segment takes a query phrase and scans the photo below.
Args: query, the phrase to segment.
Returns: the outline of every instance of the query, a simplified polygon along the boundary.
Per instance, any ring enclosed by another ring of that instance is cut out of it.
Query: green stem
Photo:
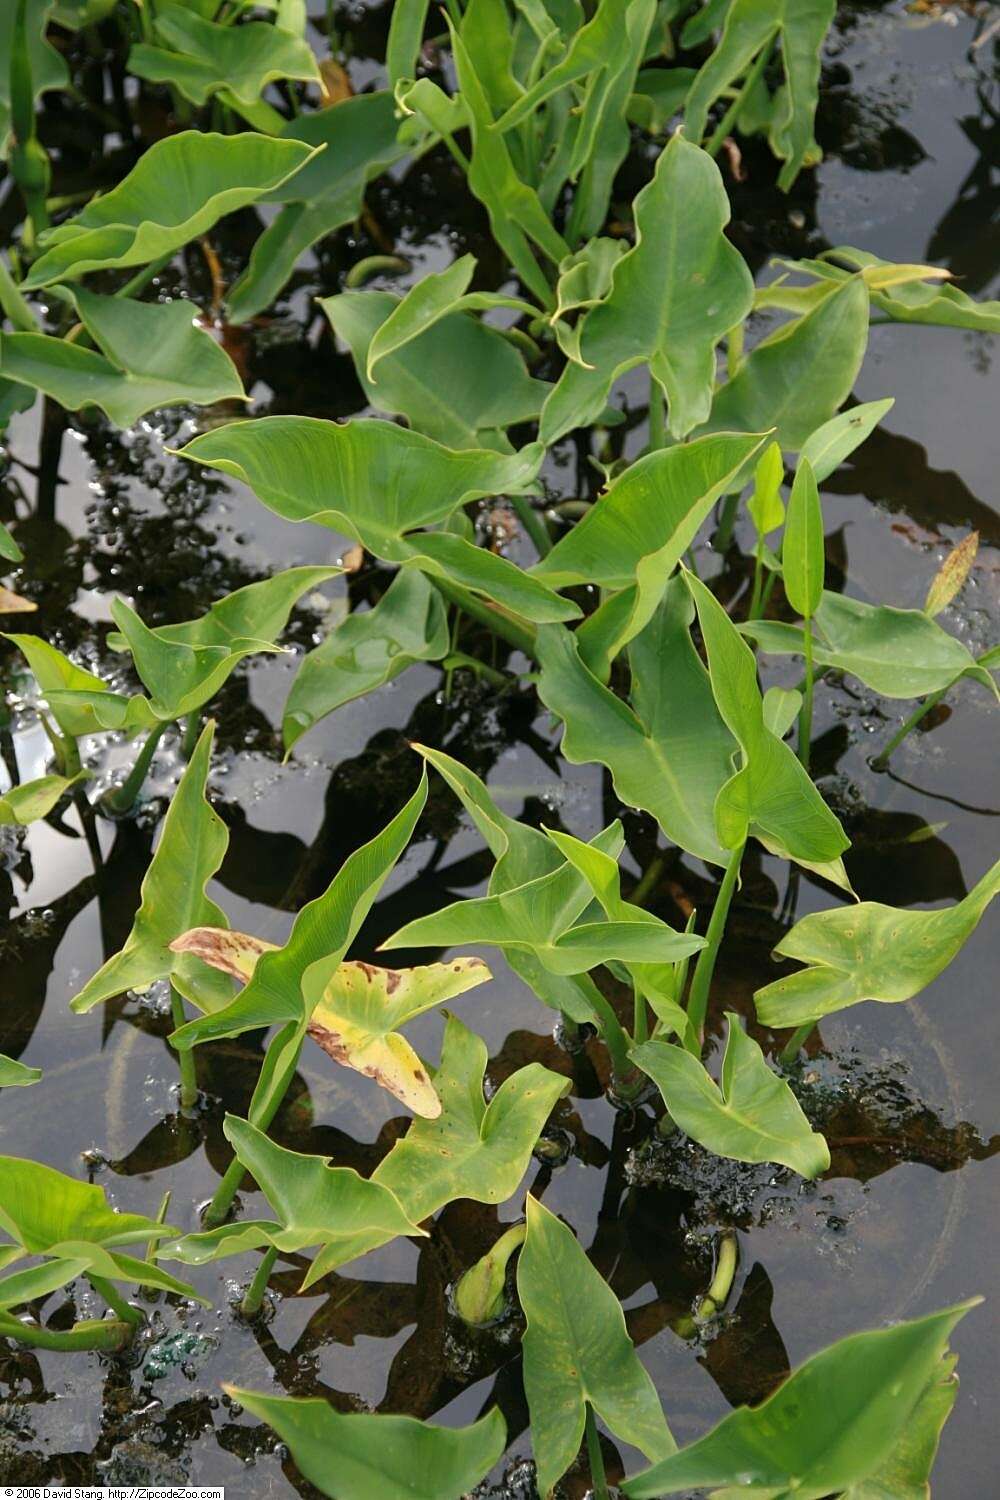
[[[804,649],[805,675],[802,705],[799,716],[798,735],[798,755],[803,768],[808,771],[810,760],[814,686],[813,632],[811,619],[804,619]]]
[[[441,140],[463,172],[467,176],[471,169],[471,163],[462,150],[458,146],[449,132],[443,130],[440,134]]]
[[[31,1324],[26,1324],[6,1314],[0,1314],[0,1335],[31,1347],[61,1352],[90,1351],[116,1353],[126,1348],[134,1335],[134,1325],[130,1322],[102,1319],[79,1322],[68,1330],[56,1331]]]
[[[165,1223],[173,1190],[167,1189],[163,1196],[154,1221],[161,1225]],[[159,1239],[153,1238],[148,1243],[143,1257],[148,1264],[155,1261],[157,1248],[159,1243]]]
[[[250,104],[237,98],[235,94],[227,90],[221,90],[219,96],[224,105],[248,123],[254,129],[269,136],[279,136],[288,123],[285,117],[264,99],[259,99]]]
[[[648,444],[650,452],[662,449],[666,442],[666,433],[663,390],[650,370],[649,379],[648,425]]]
[[[541,557],[548,555],[552,548],[552,541],[543,518],[535,510],[527,496],[519,495],[512,497],[512,505],[514,510],[535,547]]]
[[[738,1264],[738,1240],[735,1232],[729,1231],[722,1235],[719,1244],[715,1273],[707,1293],[699,1305],[695,1313],[695,1320],[700,1322],[706,1321],[722,1310],[729,1296]]]
[[[636,1045],[643,1043],[648,1039],[647,1008],[645,998],[638,986],[633,985],[633,1040]]]
[[[594,1013],[600,1035],[608,1050],[615,1079],[619,1082],[625,1081],[636,1071],[629,1056],[629,1040],[610,1003],[600,991],[588,973],[574,976],[574,983]]]
[[[118,1320],[127,1323],[133,1328],[140,1326],[144,1320],[142,1312],[130,1305],[109,1280],[90,1273],[85,1274],[93,1287],[117,1316]]]
[[[722,883],[710,920],[707,935],[707,946],[699,952],[687,1007],[687,1013],[698,1044],[702,1042],[712,978],[745,846],[745,841],[731,852]]]
[[[748,620],[753,621],[760,618],[762,603],[763,581],[763,558],[762,554],[763,542],[763,536],[758,533],[755,550],[753,588],[748,613]]]
[[[4,257],[0,254],[0,305],[16,330],[38,333],[39,325],[29,305],[17,286]]]
[[[180,1103],[182,1108],[192,1108],[197,1104],[199,1093],[195,1061],[193,1049],[176,1049],[181,1082],[180,1093]],[[182,998],[171,983],[170,992],[172,1022],[175,1031],[187,1022]]]
[[[117,298],[126,298],[131,297],[146,287],[173,259],[174,251],[158,258],[139,270],[113,294]]]
[[[461,651],[451,651],[441,664],[449,675],[458,668],[465,667],[498,688],[507,688],[514,682],[514,678]]]
[[[880,753],[872,761],[873,768],[880,770],[884,769],[893,753],[907,736],[936,705],[945,695],[947,688],[943,688],[925,698],[892,737]]]
[[[167,726],[167,721],[162,721],[150,730],[131,770],[121,786],[108,794],[105,799],[105,804],[109,811],[123,814],[129,812],[134,805],[145,780],[158,743]]]
[[[535,657],[535,631],[528,623],[511,614],[499,606],[485,602],[463,586],[445,578],[431,576],[431,582],[448,601],[459,606],[464,612],[531,658]]]
[[[779,1056],[780,1064],[787,1068],[794,1064],[802,1047],[815,1028],[815,1021],[809,1021],[798,1027],[783,1048]]]
[[[78,744],[72,736],[60,734],[44,712],[39,711],[39,719],[55,754],[58,772],[65,777],[71,777],[77,775],[81,769],[81,764]]]
[[[628,899],[631,905],[644,906],[647,899],[653,892],[661,879],[665,866],[665,859],[662,854],[656,853],[629,894]]]
[[[190,760],[198,740],[201,726],[201,716],[199,711],[195,710],[186,716],[184,723],[184,730],[182,744],[182,754],[186,760]]]
[[[735,98],[725,112],[721,120],[704,147],[708,154],[715,157],[730,134],[734,123],[746,99],[763,73],[771,54],[773,39],[762,47]]]
[[[727,374],[729,379],[733,379],[739,371],[743,359],[744,343],[744,324],[740,322],[732,327],[727,334]]]
[[[610,1500],[608,1487],[602,1452],[593,1409],[588,1401],[586,1409],[586,1424],[585,1428],[586,1442],[592,1485],[592,1494],[595,1500]]]
[[[203,1228],[208,1229],[214,1228],[225,1221],[246,1171],[238,1157],[234,1155],[213,1196],[203,1216]],[[301,1038],[296,1053],[286,1066],[284,1083],[273,1086],[263,1107],[255,1111],[252,1102],[249,1116],[250,1122],[265,1133],[275,1117],[294,1076],[301,1045]],[[284,1027],[270,1043],[268,1053],[272,1048],[285,1046],[287,1041]],[[266,1068],[268,1060],[266,1055],[262,1071]]]
[[[270,1276],[279,1253],[277,1247],[271,1246],[264,1253],[253,1279],[240,1304],[240,1315],[246,1320],[252,1319],[260,1311]]]

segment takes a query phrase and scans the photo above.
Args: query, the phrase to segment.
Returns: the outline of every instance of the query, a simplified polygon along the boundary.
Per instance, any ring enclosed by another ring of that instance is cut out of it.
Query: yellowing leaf
[[[197,927],[187,931],[170,943],[170,950],[176,953],[191,953],[212,967],[230,975],[245,984],[252,975],[258,959],[265,952],[276,949],[276,945],[248,934],[215,927]]]
[[[978,551],[979,531],[972,531],[952,551],[942,564],[929,589],[923,612],[933,618],[945,609],[959,593],[968,577]]]
[[[360,961],[341,964],[327,983],[311,1015],[308,1033],[332,1059],[374,1079],[415,1113],[426,1118],[438,1118],[442,1105],[419,1057],[397,1028],[413,1017],[491,978],[486,964],[478,958],[463,958],[407,970],[382,969]]]

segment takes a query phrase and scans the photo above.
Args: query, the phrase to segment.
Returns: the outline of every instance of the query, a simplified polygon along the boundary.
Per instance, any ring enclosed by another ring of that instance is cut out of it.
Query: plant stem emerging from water
[[[277,1247],[271,1246],[264,1253],[253,1279],[240,1304],[240,1314],[245,1319],[250,1320],[260,1311],[270,1276],[278,1255]]]
[[[586,1409],[586,1441],[594,1500],[610,1500],[602,1452],[593,1409],[588,1401]]]
[[[732,851],[710,921],[707,934],[707,946],[700,951],[693,976],[687,1010],[688,1016],[699,1047],[703,1039],[703,1032],[713,974],[745,846],[744,842]]]
[[[463,586],[448,579],[432,576],[431,581],[445,599],[461,608],[468,615],[532,659],[535,651],[535,632],[529,625],[497,606],[488,604]]]
[[[154,754],[160,739],[167,726],[167,721],[162,721],[150,730],[131,770],[121,786],[107,795],[106,805],[110,811],[118,813],[127,813],[132,809],[145,780]]]
[[[885,769],[892,754],[907,736],[940,701],[945,695],[947,688],[939,690],[925,698],[904,722],[882,750],[872,761],[873,769]]]
[[[109,1280],[89,1273],[87,1279],[116,1315],[119,1320],[134,1329],[143,1322],[143,1314],[137,1309],[132,1307],[118,1292]]]
[[[198,1101],[198,1087],[193,1049],[185,1050],[177,1049],[178,1064],[181,1078],[180,1101],[182,1108],[192,1108]],[[173,1026],[176,1031],[185,1024],[186,1020],[182,999],[172,984],[170,989],[171,1009]]]
[[[802,1047],[815,1028],[815,1021],[805,1023],[796,1029],[780,1053],[779,1062],[786,1068],[792,1066],[796,1060]]]
[[[715,157],[730,134],[743,105],[763,73],[771,54],[773,41],[763,46],[737,94],[704,147],[709,156]]]

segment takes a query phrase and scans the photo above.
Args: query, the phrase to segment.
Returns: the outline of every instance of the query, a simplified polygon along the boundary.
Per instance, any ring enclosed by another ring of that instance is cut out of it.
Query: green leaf
[[[565,55],[559,62],[543,71],[542,76],[496,123],[497,132],[506,132],[523,121],[548,98],[562,88],[606,67],[626,23],[629,0],[599,0],[592,18],[575,32]]]
[[[90,271],[141,265],[164,256],[204,234],[223,216],[260,199],[284,183],[315,154],[302,142],[267,138],[255,133],[227,136],[190,129],[157,142],[145,151],[132,171],[113,190],[95,198],[72,219],[44,233],[40,240],[42,252],[22,282],[22,289],[41,287],[66,278],[76,279]]]
[[[179,404],[208,405],[223,399],[246,399],[237,370],[227,354],[209,333],[197,326],[193,304],[180,300],[165,304],[136,302],[123,298],[99,296],[80,288],[72,295],[81,320],[101,352],[42,333],[0,332],[0,376],[40,389],[70,411],[96,405],[119,427],[128,428],[149,410]]]
[[[483,451],[454,452],[419,434],[379,420],[355,420],[341,424],[307,417],[277,416],[226,425],[197,437],[182,450],[180,456],[222,471],[250,486],[266,506],[290,521],[314,521],[350,536],[376,555],[395,560],[403,532],[443,522],[462,505],[482,496],[521,491],[535,478],[542,454],[536,444],[511,457]]]
[[[443,599],[421,572],[406,568],[396,575],[385,594],[369,611],[353,611],[303,660],[283,709],[282,726],[286,752],[291,750],[300,737],[327,715],[343,705],[393,680],[415,662],[440,660],[450,649],[447,616]]]
[[[42,694],[50,706],[59,728],[66,734],[75,738],[99,727],[91,712],[77,706],[77,700],[83,703],[96,693],[106,693],[112,696],[106,684],[99,678],[74,663],[65,655],[40,637],[23,634],[2,632],[2,636],[16,646],[25,657]]]
[[[728,1034],[718,1085],[714,1082],[701,1061],[688,1050],[656,1038],[632,1049],[631,1058],[657,1084],[671,1118],[686,1134],[717,1156],[748,1162],[778,1162],[809,1178],[815,1178],[830,1167],[830,1153],[823,1135],[813,1131],[788,1083],[770,1070],[758,1044],[744,1032],[737,1015],[727,1011]]]
[[[816,481],[808,458],[800,457],[789,500],[781,556],[784,587],[789,603],[805,620],[811,620],[822,599],[825,568],[823,517]]]
[[[121,950],[110,958],[70,1001],[71,1009],[80,1014],[128,989],[145,989],[155,981],[168,978],[179,993],[203,1010],[217,1010],[231,999],[231,983],[223,976],[206,969],[188,956],[171,952],[170,943],[189,928],[206,925],[227,927],[226,914],[204,893],[208,881],[219,869],[229,841],[226,827],[207,801],[206,788],[215,728],[211,722],[204,729],[169,806],[154,856],[142,882],[140,905],[130,933]]]
[[[528,1323],[522,1339],[524,1387],[529,1409],[538,1491],[547,1497],[577,1456],[584,1433],[586,1408],[589,1403],[614,1436],[634,1446],[655,1462],[674,1452],[676,1447],[652,1382],[629,1340],[620,1303],[588,1258],[572,1231],[529,1194],[526,1205],[528,1233],[517,1267],[518,1294]]]
[[[309,1034],[333,1060],[371,1078],[419,1116],[433,1120],[441,1114],[442,1104],[418,1055],[398,1029],[409,1020],[491,979],[487,965],[480,958],[466,958],[403,970],[382,969],[367,963],[341,963],[326,981],[313,970],[303,978],[303,997],[310,1014]]]
[[[771,851],[813,867],[837,865],[849,842],[836,816],[826,805],[790,747],[765,725],[754,656],[711,591],[693,575],[685,572],[684,579],[695,603],[707,655],[713,694],[721,716],[741,747],[742,765],[725,784],[716,800],[715,817],[719,840],[724,848],[737,849],[750,831]],[[846,884],[846,876],[830,867],[826,876]]]
[[[48,1261],[25,1270],[18,1271],[0,1280],[0,1310],[4,1311],[15,1308],[60,1289],[86,1270],[89,1264],[87,1257],[80,1257],[74,1260],[61,1259]]]
[[[715,706],[709,678],[688,633],[695,608],[680,577],[669,581],[661,604],[646,627],[629,645],[629,658],[632,675],[631,708],[601,683],[581,659],[577,640],[566,630],[550,626],[538,631],[537,649],[541,670],[537,689],[543,704],[565,722],[562,755],[573,764],[596,762],[609,768],[618,798],[626,806],[640,807],[652,815],[670,840],[697,857],[722,866],[728,862],[715,830],[714,807],[719,792],[730,777],[736,743]]]
[[[975,929],[988,905],[1000,890],[1000,864],[998,860],[963,900],[948,908],[930,911],[911,911],[871,902],[809,914],[796,924],[774,949],[775,956],[794,959],[807,966],[758,990],[754,996],[758,1019],[769,1027],[796,1027],[868,999],[895,1004],[914,997],[947,967]]]
[[[253,1414],[269,1424],[288,1447],[302,1475],[332,1500],[451,1500],[472,1490],[502,1456],[507,1429],[499,1409],[494,1407],[470,1427],[448,1429],[407,1416],[362,1413],[339,1414],[323,1399],[275,1397],[226,1385],[227,1393]]]
[[[245,323],[271,305],[287,283],[300,256],[320,239],[356,219],[362,211],[366,184],[408,153],[409,146],[400,133],[392,93],[384,91],[355,97],[288,122],[282,132],[282,140],[314,148],[305,168],[267,194],[268,200],[283,205],[255,243],[248,266],[228,290],[227,309],[231,322]]]
[[[162,1238],[176,1231],[142,1215],[113,1211],[102,1188],[78,1181],[42,1163],[0,1155],[0,1228],[29,1255],[59,1255],[61,1246],[74,1241],[108,1249]]]
[[[860,404],[838,414],[811,434],[802,446],[800,456],[810,462],[817,483],[821,483],[859,446],[863,443],[894,404],[893,397]]]
[[[452,1015],[447,1017],[441,1063],[434,1075],[434,1086],[442,1107],[437,1119],[417,1118],[376,1169],[372,1179],[391,1191],[414,1222],[422,1222],[447,1204],[462,1197],[489,1204],[500,1204],[517,1192],[542,1129],[557,1100],[569,1091],[569,1081],[538,1063],[530,1063],[508,1076],[486,1103],[483,1087],[488,1055],[484,1042]]]
[[[149,629],[121,599],[112,604],[112,614],[121,631],[108,637],[112,647],[127,647],[151,696],[148,706],[155,718],[169,720],[182,717],[210,701],[244,656],[279,650],[274,640],[284,629],[293,609],[302,596],[342,571],[339,567],[294,567],[238,590],[213,604],[205,614],[191,621]]]
[[[979,1298],[920,1319],[845,1338],[809,1359],[757,1408],[738,1407],[702,1438],[623,1485],[628,1500],[650,1500],[663,1495],[721,1485],[738,1485],[740,1495],[775,1495],[792,1491],[798,1500],[815,1500],[840,1491],[878,1470],[905,1431],[928,1384],[937,1373],[952,1329]]]
[[[390,83],[393,87],[402,79],[414,78],[419,57],[428,8],[430,0],[397,0],[393,5],[386,48],[386,67]]]
[[[784,469],[780,446],[773,441],[767,447],[755,467],[754,476],[754,489],[748,501],[748,509],[759,536],[763,537],[782,526],[785,518],[785,509],[781,496],[781,488],[784,477]]]
[[[530,316],[536,315],[537,309],[519,299],[488,292],[466,293],[477,264],[475,257],[469,254],[459,258],[443,271],[425,275],[409,289],[377,330],[369,345],[365,367],[366,380],[376,384],[375,367],[387,355],[397,351],[429,329],[449,313],[485,310],[496,307],[512,308]]]
[[[753,348],[736,375],[716,393],[706,431],[758,431],[776,427],[775,438],[783,450],[800,450],[817,428],[830,419],[849,394],[862,362],[867,342],[868,294],[860,278],[851,278],[804,316],[784,325]]]
[[[438,771],[461,802],[496,860],[488,882],[488,895],[502,894],[557,869],[564,863],[563,856],[544,833],[507,815],[494,802],[486,786],[472,771],[441,751],[416,744],[411,747]],[[573,977],[550,973],[533,952],[508,949],[504,952],[509,965],[542,1002],[569,1015],[580,1023],[595,1021],[594,1012]]]
[[[668,69],[660,68],[641,69],[636,79],[635,88],[629,100],[627,114],[629,122],[654,135],[663,135],[674,118],[684,106],[692,82],[697,73],[695,69],[673,66]]]
[[[0,557],[12,562],[23,562],[23,552],[6,527],[0,522]],[[0,426],[2,426],[2,420],[0,420]]]
[[[82,772],[71,777],[48,775],[10,789],[0,797],[0,825],[26,826],[48,815],[71,789],[88,779],[89,772]]]
[[[150,82],[174,84],[183,97],[200,107],[219,92],[245,106],[257,104],[266,86],[277,78],[320,82],[318,64],[307,42],[285,30],[262,20],[238,24],[216,24],[179,5],[168,4],[156,9],[153,31],[164,47],[140,43],[133,45],[128,56],[128,71]]]
[[[997,693],[994,681],[986,667],[978,664],[964,643],[946,632],[923,612],[873,604],[825,591],[815,615],[814,658],[817,666],[845,671],[881,695],[890,698],[914,698],[945,689],[967,675]],[[774,654],[803,654],[803,631],[798,625],[760,620],[743,624],[738,628],[756,641],[761,651]]]
[[[591,922],[574,926],[593,898],[590,886],[569,861],[527,883],[490,895],[462,900],[408,923],[382,944],[383,951],[420,945],[445,949],[467,944],[485,944],[532,954],[545,968],[558,975],[580,974],[609,959],[670,963],[681,958],[699,943],[660,923],[655,930],[643,920],[628,922]],[[595,843],[599,850],[617,855],[624,843],[620,824],[614,823],[596,837]]]
[[[298,1153],[280,1146],[252,1124],[230,1114],[225,1117],[224,1132],[240,1160],[253,1177],[276,1213],[276,1221],[254,1220],[226,1224],[215,1230],[194,1233],[161,1245],[159,1255],[196,1265],[267,1244],[290,1254],[317,1246],[321,1247],[306,1272],[300,1290],[306,1290],[331,1271],[399,1236],[423,1236],[391,1191],[372,1180],[365,1180],[353,1168],[329,1166],[329,1158]]]
[[[42,1076],[42,1069],[35,1067],[30,1067],[0,1053],[0,1088],[7,1087],[21,1087],[30,1085],[39,1081]]]
[[[558,588],[582,583],[611,591],[629,590],[629,596],[606,622],[593,617],[584,629],[590,665],[598,658],[607,666],[617,653],[644,628],[659,604],[667,582],[715,504],[764,440],[759,435],[723,434],[647,454],[618,476],[580,521],[533,570],[533,575]]]
[[[182,1050],[219,1037],[236,1036],[249,1029],[284,1023],[295,1024],[304,1035],[310,1014],[302,993],[303,979],[314,964],[317,987],[321,987],[337,969],[379,894],[381,887],[410,840],[426,798],[426,773],[413,794],[384,830],[348,857],[323,894],[298,911],[285,946],[263,953],[243,991],[222,1010],[199,1018],[173,1032],[171,1044]],[[181,932],[193,927],[229,925],[204,919],[188,922]]]
[[[659,157],[654,178],[635,198],[636,245],[614,266],[608,296],[586,313],[579,334],[579,361],[568,364],[543,409],[540,436],[548,446],[571,429],[592,422],[602,410],[614,379],[644,362],[668,398],[670,433],[681,438],[709,417],[715,373],[715,346],[726,331],[744,319],[752,305],[753,283],[745,262],[723,233],[731,211],[718,169],[710,157],[676,134]],[[774,425],[770,419],[757,424],[740,421],[714,426],[757,431]]]
[[[510,451],[504,432],[512,424],[536,419],[550,386],[529,376],[521,354],[499,330],[461,312],[449,312],[401,347],[379,359],[377,385],[366,374],[369,352],[382,329],[404,305],[392,293],[377,291],[347,291],[319,301],[336,334],[348,344],[361,385],[371,406],[404,416],[414,429],[453,449],[490,448]]]
[[[517,176],[504,136],[495,129],[488,101],[465,44],[448,17],[451,43],[460,93],[469,114],[472,153],[467,177],[468,187],[486,208],[494,238],[524,284],[543,306],[551,306],[551,290],[532,252],[532,243],[556,265],[569,254],[569,247],[553,226],[534,189]]]
[[[1000,300],[977,301],[952,284],[928,285],[922,279],[906,280],[893,285],[893,265],[870,253],[849,247],[839,247],[825,253],[832,259],[843,261],[851,267],[865,270],[871,277],[871,301],[884,315],[900,322],[953,327],[995,333],[1000,332]],[[938,268],[922,267],[922,271],[943,274]]]
[[[835,16],[836,0],[734,0],[728,10],[719,42],[699,71],[689,91],[685,116],[685,130],[693,141],[703,136],[710,107],[736,79],[746,73],[759,53],[780,40],[784,83],[777,96],[769,133],[771,149],[785,163],[778,177],[779,187],[788,192],[803,167],[817,164],[822,155],[814,136],[814,118],[818,100],[821,47]]]
[[[942,1358],[888,1458],[872,1474],[848,1487],[841,1500],[929,1500],[930,1492],[929,1480],[936,1457],[942,1429],[956,1400],[959,1382],[954,1372],[958,1357],[947,1353]]]

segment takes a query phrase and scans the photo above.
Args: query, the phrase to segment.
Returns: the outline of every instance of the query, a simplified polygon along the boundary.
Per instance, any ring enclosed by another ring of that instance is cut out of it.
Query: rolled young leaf
[[[793,609],[805,619],[811,620],[822,599],[825,567],[823,517],[816,481],[808,458],[800,457],[788,504],[781,555],[783,580],[787,598]]]
[[[940,1364],[953,1328],[980,1299],[974,1299],[923,1318],[846,1338],[808,1359],[766,1400],[754,1408],[741,1407],[727,1415],[710,1433],[625,1483],[622,1490],[629,1500],[648,1500],[682,1491],[728,1485],[739,1486],[739,1493],[769,1499],[789,1491],[802,1500],[815,1500],[840,1492],[876,1471],[891,1453]]]
[[[332,1500],[452,1500],[471,1491],[502,1456],[506,1439],[505,1422],[496,1406],[470,1427],[449,1429],[407,1416],[337,1412],[323,1399],[278,1397],[227,1385],[225,1389],[232,1399],[270,1425],[288,1447],[302,1475]]]
[[[728,1031],[718,1086],[699,1059],[688,1050],[656,1038],[632,1049],[631,1058],[657,1084],[671,1118],[686,1134],[717,1156],[748,1162],[778,1162],[811,1179],[830,1168],[830,1153],[823,1135],[813,1131],[788,1083],[770,1070],[758,1044],[744,1032],[737,1014],[726,1012]]]
[[[640,1449],[650,1460],[662,1459],[676,1448],[652,1381],[640,1361],[627,1334],[622,1308],[616,1296],[591,1263],[572,1231],[529,1194],[526,1207],[528,1232],[517,1266],[517,1288],[528,1325],[522,1338],[524,1387],[529,1409],[539,1494],[547,1498],[576,1457],[584,1434],[586,1410],[588,1403],[615,1436]]]

